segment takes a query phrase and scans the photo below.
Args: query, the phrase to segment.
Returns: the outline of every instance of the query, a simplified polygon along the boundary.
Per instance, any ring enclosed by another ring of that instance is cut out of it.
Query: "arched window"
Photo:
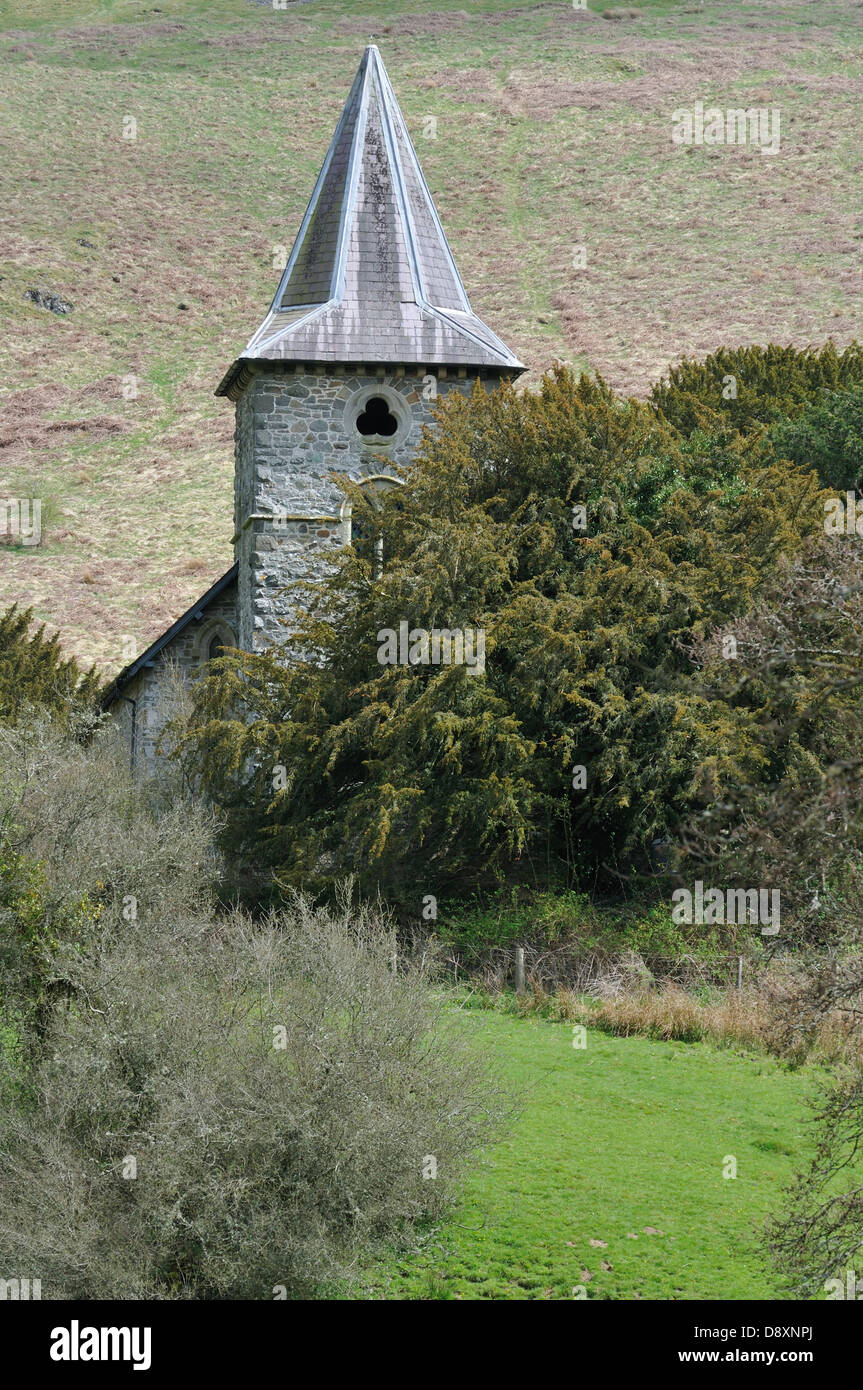
[[[212,619],[202,624],[195,637],[193,652],[193,659],[200,667],[224,655],[227,650],[236,647],[236,638],[232,630],[224,620]]]
[[[384,561],[384,537],[373,513],[380,511],[380,499],[382,494],[394,488],[403,486],[400,480],[384,475],[377,475],[359,481],[358,485],[362,488],[373,510],[372,516],[364,509],[363,514],[354,517],[350,499],[346,499],[341,508],[341,514],[344,543],[352,545],[358,554],[371,562],[374,578],[381,577]]]

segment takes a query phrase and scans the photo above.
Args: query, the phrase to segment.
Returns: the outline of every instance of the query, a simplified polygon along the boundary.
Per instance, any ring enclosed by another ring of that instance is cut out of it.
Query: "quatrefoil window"
[[[383,396],[373,396],[366,402],[364,410],[359,414],[356,420],[356,429],[365,437],[389,438],[397,432],[399,426],[399,422],[391,410],[388,402]]]

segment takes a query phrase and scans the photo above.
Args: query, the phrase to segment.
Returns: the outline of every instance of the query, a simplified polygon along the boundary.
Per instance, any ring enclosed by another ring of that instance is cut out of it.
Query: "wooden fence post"
[[[743,956],[738,956],[737,961],[737,989],[738,995],[742,993],[743,959]]]
[[[516,993],[520,995],[525,992],[525,953],[523,947],[519,946],[515,950],[515,981]]]

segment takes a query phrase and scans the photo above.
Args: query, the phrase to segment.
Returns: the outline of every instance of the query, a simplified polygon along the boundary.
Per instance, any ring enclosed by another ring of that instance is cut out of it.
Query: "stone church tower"
[[[469,392],[477,378],[490,387],[525,368],[471,309],[378,49],[367,47],[268,314],[216,390],[236,403],[235,566],[115,681],[107,703],[131,721],[132,759],[152,766],[159,727],[159,671],[168,660],[191,675],[225,644],[254,652],[288,639],[305,578],[313,578],[326,561],[326,552],[351,541],[350,507],[333,473],[374,489],[394,485],[392,465],[411,461],[435,397],[453,390]]]
[[[386,476],[388,461],[405,464],[414,451],[434,393],[469,389],[477,375],[490,381],[519,372],[522,366],[501,341],[473,314],[377,48],[370,45],[365,53],[268,315],[217,390],[237,402],[235,511],[239,645],[250,651],[283,639],[291,600],[284,587],[316,569],[320,552],[349,540],[342,494],[330,476],[335,470],[358,481]]]

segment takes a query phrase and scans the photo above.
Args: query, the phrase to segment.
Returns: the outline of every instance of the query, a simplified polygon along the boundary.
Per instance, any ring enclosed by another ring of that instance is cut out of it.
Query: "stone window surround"
[[[337,525],[341,526],[342,544],[350,544],[352,507],[351,500],[347,497],[341,505],[338,515],[317,513],[255,512],[248,515],[239,531],[232,536],[232,544],[236,543],[241,533],[256,521],[271,522],[276,528],[286,527],[292,523],[305,523],[311,525]],[[373,484],[386,484],[390,486],[404,486],[404,481],[387,474],[374,474],[351,480],[356,486],[363,487]]]
[[[393,487],[400,487],[405,486],[403,480],[384,474],[375,474],[354,481],[356,486],[363,488],[372,486],[372,506],[376,505],[375,494]],[[350,544],[352,535],[352,504],[350,498],[346,498],[340,508],[339,518],[342,530],[342,541],[344,545]],[[379,486],[385,484],[387,487]]]
[[[345,404],[343,415],[343,425],[346,436],[353,441],[357,440],[365,447],[376,453],[400,447],[405,443],[414,425],[414,420],[410,408],[399,392],[383,382],[376,382],[364,386],[353,392]],[[357,429],[357,420],[364,411],[369,401],[376,398],[383,399],[397,422],[397,428],[394,434],[387,436],[376,435],[362,436]]]
[[[222,618],[215,617],[204,621],[195,635],[192,656],[193,663],[200,666],[206,665],[209,658],[209,647],[214,637],[223,637],[223,645],[227,647],[237,647],[237,637],[227,622]]]

